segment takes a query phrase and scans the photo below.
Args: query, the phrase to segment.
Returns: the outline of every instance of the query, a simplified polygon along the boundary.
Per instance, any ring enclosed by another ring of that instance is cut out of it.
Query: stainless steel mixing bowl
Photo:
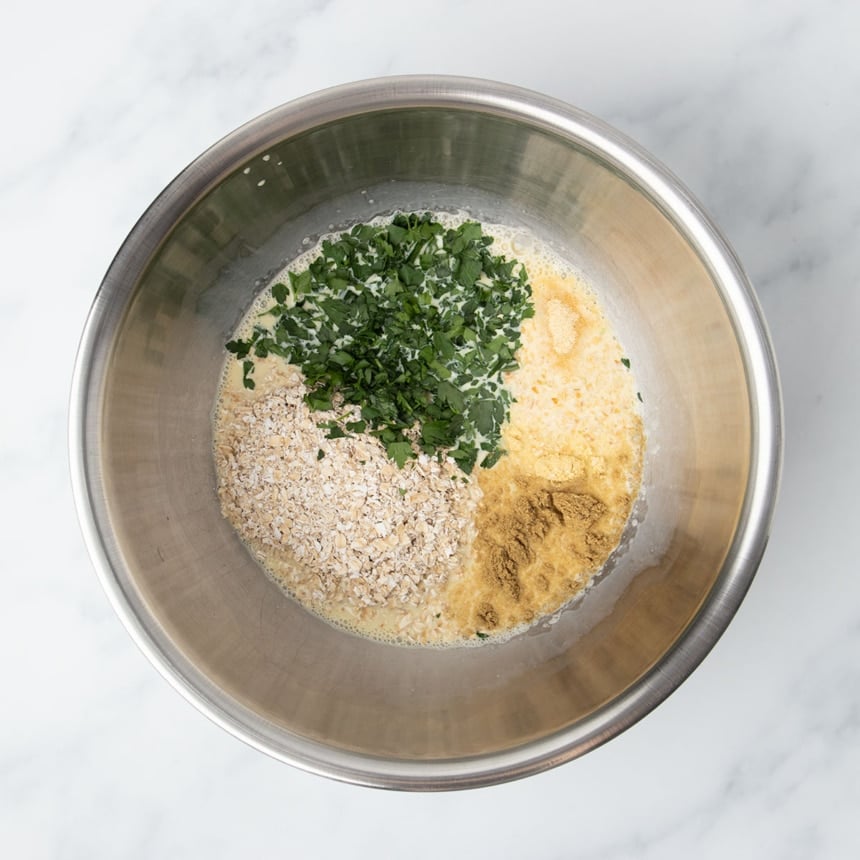
[[[104,277],[83,334],[74,380],[70,440],[77,505],[90,552],[113,605],[139,646],[175,688],[217,723],[260,750],[308,770],[356,783],[411,789],[443,789],[486,784],[525,776],[576,757],[622,731],[664,699],[698,664],[724,630],[749,586],[766,544],[781,457],[781,413],[776,370],[762,317],[743,271],[723,237],[679,182],[631,141],[594,118],[557,101],[500,84],[455,78],[405,77],[346,85],[282,106],[242,127],[205,152],[167,187],[134,227]],[[258,568],[218,510],[209,421],[225,354],[222,345],[268,275],[306,246],[302,240],[395,209],[453,208],[534,230],[576,266],[598,291],[630,358],[642,394],[648,442],[643,495],[611,569],[583,599],[557,618],[503,644],[442,650],[394,647],[335,630],[282,594]]]

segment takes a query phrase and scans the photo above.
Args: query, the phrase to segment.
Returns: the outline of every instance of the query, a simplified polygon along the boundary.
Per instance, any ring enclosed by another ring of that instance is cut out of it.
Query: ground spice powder
[[[616,518],[607,516],[608,507],[582,481],[552,481],[518,472],[512,464],[505,463],[481,477],[483,496],[476,515],[477,536],[473,548],[473,561],[466,575],[449,587],[449,605],[456,613],[458,622],[464,631],[489,632],[517,627],[559,607],[585,586],[591,576],[603,563],[620,536]]]

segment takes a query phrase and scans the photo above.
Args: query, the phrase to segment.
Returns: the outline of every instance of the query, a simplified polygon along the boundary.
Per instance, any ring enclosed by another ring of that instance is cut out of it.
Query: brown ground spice
[[[556,482],[516,472],[509,463],[501,463],[496,468],[482,476],[481,485],[484,494],[476,515],[477,536],[473,549],[474,562],[465,578],[450,585],[448,602],[463,630],[487,632],[519,626],[559,607],[584,586],[592,574],[602,565],[621,536],[616,517],[607,517],[608,507],[581,481]]]

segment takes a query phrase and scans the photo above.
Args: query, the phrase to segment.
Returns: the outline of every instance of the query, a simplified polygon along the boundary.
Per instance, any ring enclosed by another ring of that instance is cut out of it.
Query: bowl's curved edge
[[[475,787],[519,779],[562,764],[606,742],[644,717],[683,682],[714,646],[743,600],[765,551],[781,473],[783,442],[782,402],[774,351],[755,293],[729,243],[683,184],[632,140],[605,123],[565,103],[522,88],[470,78],[439,76],[401,76],[360,81],[324,90],[273,109],[228,134],[189,165],[161,193],[135,224],[109,267],[90,309],[75,361],[69,407],[69,454],[73,495],[85,543],[111,605],[141,651],[175,689],[215,723],[258,750],[310,772],[366,786],[412,790],[444,790]],[[151,616],[148,625],[114,568],[123,562],[107,528],[97,444],[101,411],[101,371],[110,357],[103,333],[119,322],[121,299],[127,297],[176,217],[224,178],[236,164],[264,150],[277,138],[301,132],[318,124],[381,107],[466,107],[515,118],[568,137],[637,182],[655,203],[680,226],[721,289],[728,313],[739,336],[749,386],[753,441],[750,473],[741,521],[748,524],[736,536],[713,591],[664,660],[614,701],[571,728],[523,746],[478,758],[452,761],[385,760],[325,746],[294,735],[288,749],[274,745],[265,733],[265,722],[219,691],[181,654],[168,654],[164,646],[169,640]]]

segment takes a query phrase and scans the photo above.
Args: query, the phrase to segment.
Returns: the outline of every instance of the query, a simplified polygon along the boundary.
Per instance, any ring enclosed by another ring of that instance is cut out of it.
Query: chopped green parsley
[[[360,421],[322,423],[329,439],[365,432],[378,438],[400,467],[421,452],[451,457],[468,474],[477,462],[488,468],[502,455],[499,438],[512,401],[502,376],[515,368],[522,320],[534,315],[527,273],[521,262],[490,254],[491,237],[484,234],[480,224],[469,221],[450,229],[426,214],[397,214],[389,224],[358,225],[334,239],[323,241],[320,255],[303,272],[289,272],[289,282],[272,286],[271,326],[256,324],[249,338],[227,342],[226,348],[243,362],[243,383],[253,389],[253,358],[275,354],[300,367],[309,390],[305,399],[311,409],[325,412],[346,404],[360,407]]]

